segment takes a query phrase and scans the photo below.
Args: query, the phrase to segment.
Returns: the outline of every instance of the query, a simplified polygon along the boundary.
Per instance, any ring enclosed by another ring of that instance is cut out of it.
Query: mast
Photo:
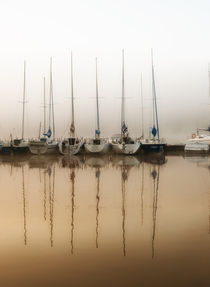
[[[142,72],[141,75],[141,89],[140,87],[141,93],[141,111],[142,119],[141,117],[142,131],[142,137],[144,140],[144,122],[143,107],[143,92],[142,77]]]
[[[124,107],[124,48],[122,51],[122,95],[121,110],[121,128],[123,127],[125,120],[125,116],[124,112],[125,114]],[[121,132],[122,134],[122,131]]]
[[[155,80],[154,73],[153,56],[153,49],[151,49],[151,53],[152,69],[152,85],[153,101],[153,125],[154,123],[152,134],[153,132],[154,138],[156,135],[156,133],[157,131],[158,139],[159,142],[159,132],[158,115],[157,107],[156,92]],[[156,122],[156,128],[155,125],[155,120]]]
[[[49,102],[49,128],[48,132],[50,131],[51,133],[51,115],[52,109],[51,107],[52,101],[51,97],[52,99],[52,91],[51,93],[52,89],[51,75],[52,65],[52,58],[50,58],[50,87]]]
[[[26,99],[25,101],[26,93],[26,61],[24,61],[24,76],[23,91],[23,110],[22,125],[22,141],[24,138],[24,132],[25,116],[25,107]]]
[[[209,87],[209,99],[210,97],[210,63],[208,63],[208,73]]]
[[[73,84],[73,56],[71,51],[71,102],[72,114],[70,130],[70,136],[74,138],[75,136],[75,132],[74,117],[74,98],[73,91],[74,93],[73,87],[74,89]]]
[[[44,135],[46,132],[46,95],[45,80],[45,76],[43,79],[43,85],[44,99]]]
[[[210,98],[210,63],[208,63],[208,73],[209,87],[209,100]],[[210,122],[209,124],[208,131],[210,131]]]
[[[100,138],[98,137],[100,137],[100,131],[99,116],[99,108],[98,93],[98,82],[97,67],[97,57],[96,60],[96,99],[97,115],[97,124],[96,137]]]
[[[55,139],[55,128],[54,113],[54,107],[53,92],[53,86],[52,71],[52,56],[50,59],[50,75],[51,91],[51,103],[52,113],[53,129],[53,139]]]

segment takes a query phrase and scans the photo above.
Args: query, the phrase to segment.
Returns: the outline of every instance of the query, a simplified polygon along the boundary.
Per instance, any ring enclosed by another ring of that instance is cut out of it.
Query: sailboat
[[[206,128],[199,128],[197,129],[197,133],[193,133],[191,138],[187,140],[185,147],[185,152],[190,152],[188,153],[195,152],[199,152],[204,153],[209,151],[210,141],[210,125]],[[208,67],[209,89],[209,98],[210,96],[210,64]],[[205,132],[201,134],[200,131]]]
[[[43,154],[47,154],[56,153],[57,151],[58,143],[55,139],[55,132],[54,113],[53,93],[52,68],[52,58],[50,58],[50,89],[49,108],[49,128],[47,132],[44,131],[44,137],[39,140],[34,140],[30,141],[29,146],[29,148],[32,154],[39,154],[37,155]],[[44,122],[45,120],[45,80],[44,82]],[[53,132],[51,129],[51,116],[52,114],[52,118]],[[50,137],[53,135],[53,138]]]
[[[129,136],[128,129],[125,123],[125,108],[124,99],[125,101],[124,94],[124,49],[122,52],[122,93],[121,112],[121,137],[116,139],[112,140],[112,146],[115,152],[118,153],[128,155],[136,154],[139,149],[140,145],[140,143],[135,140],[131,139]]]
[[[98,84],[97,65],[97,57],[96,60],[96,99],[97,117],[97,128],[95,131],[95,138],[89,139],[85,144],[85,149],[88,153],[99,154],[99,153],[103,154],[107,152],[109,148],[109,144],[107,140],[100,137],[100,128],[99,113],[99,109],[98,90]]]
[[[63,155],[74,155],[78,154],[82,145],[82,142],[75,137],[75,130],[74,111],[74,102],[73,77],[73,61],[72,52],[71,55],[71,104],[72,112],[71,116],[72,116],[70,128],[70,137],[67,139],[66,139],[59,143],[59,152]]]
[[[45,136],[35,140],[33,140],[29,141],[29,149],[32,154],[45,154],[47,151],[47,146],[46,142],[47,140],[46,136]],[[44,89],[43,88],[44,99],[44,107],[43,105],[44,111],[44,135],[46,132],[46,108],[45,85],[45,76],[43,79]]]
[[[153,152],[157,153],[164,152],[164,151],[166,144],[160,137],[159,127],[158,116],[157,104],[156,93],[155,78],[154,74],[153,55],[153,51],[151,51],[152,67],[152,85],[153,105],[153,126],[151,130],[152,138],[151,135],[149,139],[144,139],[140,140],[141,146],[141,150],[144,152]]]
[[[8,154],[12,152],[17,153],[25,153],[29,151],[28,146],[28,141],[24,139],[25,123],[25,113],[26,95],[26,61],[24,61],[24,73],[23,92],[23,100],[22,105],[23,103],[22,121],[22,136],[19,140],[18,138],[13,139],[11,134],[11,139],[9,143],[4,143],[1,149],[1,153],[6,154]]]

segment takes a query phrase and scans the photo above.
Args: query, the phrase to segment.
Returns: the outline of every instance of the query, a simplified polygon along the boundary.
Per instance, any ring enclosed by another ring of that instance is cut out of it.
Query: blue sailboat
[[[154,73],[153,56],[153,50],[151,50],[152,70],[152,88],[153,108],[153,125],[151,129],[151,135],[149,139],[144,139],[140,140],[141,146],[141,151],[146,152],[151,152],[160,153],[164,152],[166,144],[162,139],[160,139],[159,123],[158,118],[158,112],[157,105],[156,92],[155,77]]]

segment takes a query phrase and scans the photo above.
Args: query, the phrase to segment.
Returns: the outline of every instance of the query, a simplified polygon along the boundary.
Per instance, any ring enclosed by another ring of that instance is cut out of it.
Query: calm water
[[[0,286],[76,286],[193,286],[210,286],[210,158],[206,157],[183,158],[182,156],[169,156],[151,161],[147,159],[143,161],[140,157],[84,158],[76,157],[70,161],[61,157],[42,157],[14,158],[0,157],[0,170]]]

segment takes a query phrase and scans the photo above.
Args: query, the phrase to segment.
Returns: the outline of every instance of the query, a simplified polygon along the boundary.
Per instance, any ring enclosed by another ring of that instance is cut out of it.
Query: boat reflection
[[[153,221],[152,238],[152,258],[154,258],[155,254],[155,244],[156,226],[157,213],[158,203],[158,196],[159,182],[159,178],[160,166],[153,166],[153,168],[151,174],[153,181],[153,211],[152,215]]]
[[[27,177],[30,173],[34,175],[34,168],[39,168],[39,175],[40,181],[36,181],[36,189],[41,189],[41,209],[42,213],[41,220],[45,223],[44,228],[46,228],[46,222],[49,227],[48,236],[50,248],[54,247],[54,237],[62,227],[58,223],[55,231],[55,221],[65,222],[65,218],[58,211],[56,214],[60,218],[55,218],[55,209],[59,209],[64,210],[61,204],[65,202],[65,195],[62,189],[67,189],[71,204],[70,217],[70,242],[71,254],[74,254],[75,236],[75,202],[76,188],[78,188],[78,205],[83,201],[83,195],[80,191],[86,187],[86,206],[91,207],[91,188],[87,187],[88,182],[92,182],[94,189],[94,198],[95,202],[94,207],[95,211],[94,222],[94,232],[95,242],[94,246],[98,249],[100,246],[100,240],[104,240],[104,227],[107,223],[106,210],[113,212],[113,216],[117,217],[115,210],[120,207],[120,216],[117,223],[120,228],[119,233],[123,256],[127,256],[127,250],[129,242],[126,235],[127,230],[130,229],[130,223],[136,220],[138,224],[145,230],[149,229],[147,225],[150,220],[147,212],[150,205],[151,199],[148,192],[152,190],[152,258],[155,258],[155,243],[157,223],[158,202],[159,190],[160,171],[166,161],[164,155],[152,159],[149,157],[140,158],[136,156],[131,156],[125,157],[120,155],[111,157],[80,157],[74,156],[70,157],[54,158],[49,157],[49,161],[44,164],[42,159],[39,163],[38,157],[33,157],[28,160],[27,164],[17,168],[22,170],[22,191],[23,213],[23,223],[24,245],[28,245],[27,222],[27,205],[25,185],[25,172],[27,169]],[[104,213],[103,220],[100,216],[101,208],[101,190],[103,186],[107,186],[107,180],[113,183],[115,187],[110,193],[106,193],[103,200],[104,208]],[[77,215],[78,226],[82,226],[83,230],[90,230],[90,226],[86,227],[84,221],[85,215],[81,208]],[[135,208],[138,208],[137,214],[141,217],[136,217],[131,219],[132,213]],[[58,193],[58,187],[55,181],[62,187]],[[138,207],[135,207],[135,195],[138,203]],[[55,201],[55,193],[58,196],[59,202]],[[77,187],[75,186],[76,174],[78,183]],[[59,180],[55,180],[57,172]],[[84,232],[78,229],[78,236],[81,232]],[[102,179],[102,170],[105,176]],[[139,212],[139,199],[140,201],[140,214]],[[152,183],[152,189],[148,188]],[[63,233],[58,236],[63,237]],[[67,179],[65,176],[67,170]],[[36,214],[37,219],[39,214]],[[14,167],[12,163],[11,167]],[[39,203],[33,203],[34,205]]]

